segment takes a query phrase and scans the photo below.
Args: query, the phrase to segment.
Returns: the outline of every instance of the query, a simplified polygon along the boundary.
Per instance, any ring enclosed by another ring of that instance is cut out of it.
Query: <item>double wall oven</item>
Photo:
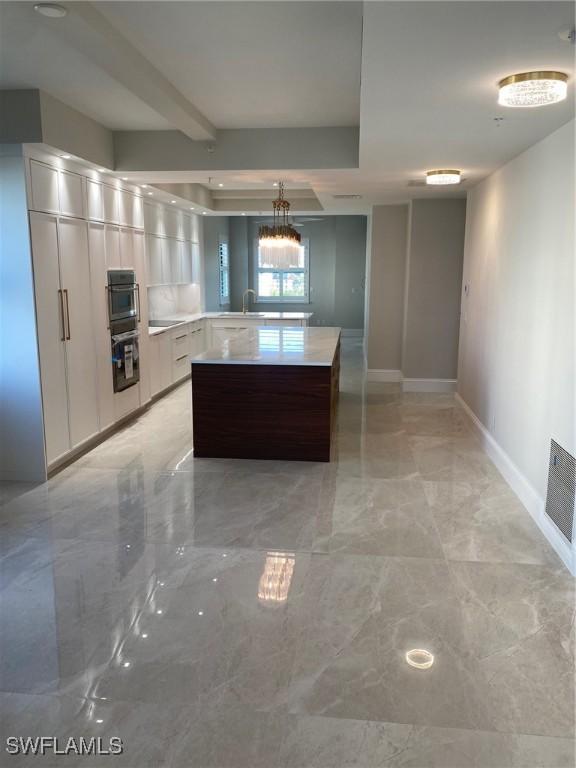
[[[114,392],[119,392],[136,384],[140,378],[139,353],[139,337],[138,324],[140,320],[140,304],[139,287],[133,270],[117,269],[110,269],[108,273],[107,296],[109,324],[111,335],[111,344]]]

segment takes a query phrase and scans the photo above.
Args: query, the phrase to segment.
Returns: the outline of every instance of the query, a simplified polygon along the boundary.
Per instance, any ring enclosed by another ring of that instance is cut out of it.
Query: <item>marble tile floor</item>
[[[189,384],[185,383],[133,423],[45,484],[2,486],[0,518],[0,766],[116,765],[143,768],[566,768],[574,767],[574,582],[474,438],[451,395],[402,394],[395,386],[364,382],[358,342],[345,341],[335,459],[330,464],[193,459]],[[125,752],[117,757],[8,756],[3,749],[6,736],[121,737]],[[416,647],[432,653],[433,665],[424,670],[408,665],[405,654]]]

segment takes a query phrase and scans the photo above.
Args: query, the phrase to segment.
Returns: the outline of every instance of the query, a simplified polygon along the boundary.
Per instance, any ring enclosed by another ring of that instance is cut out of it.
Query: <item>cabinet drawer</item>
[[[183,328],[176,331],[175,330],[172,339],[172,359],[175,360],[183,355],[186,355],[190,353],[190,328]]]
[[[173,382],[175,382],[181,379],[191,373],[191,368],[189,359],[189,355],[186,353],[180,357],[173,360],[172,366]]]

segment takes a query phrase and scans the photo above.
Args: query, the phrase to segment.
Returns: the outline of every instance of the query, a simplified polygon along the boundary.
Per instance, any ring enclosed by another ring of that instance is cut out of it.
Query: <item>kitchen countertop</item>
[[[246,330],[236,336],[200,354],[190,358],[193,364],[293,365],[304,366],[331,366],[340,336],[341,329],[337,327],[285,327],[258,326]]]
[[[201,313],[191,314],[181,313],[161,318],[166,321],[174,321],[172,325],[164,326],[149,326],[148,329],[149,336],[155,335],[166,332],[183,324],[205,319],[224,319],[228,318],[233,319],[260,320],[282,320],[286,319],[307,320],[312,317],[313,313],[299,312],[249,312],[245,314],[241,312],[205,312]]]

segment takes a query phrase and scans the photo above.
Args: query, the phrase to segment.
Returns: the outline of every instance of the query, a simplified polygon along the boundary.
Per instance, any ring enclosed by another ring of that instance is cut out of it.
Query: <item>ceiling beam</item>
[[[106,17],[89,2],[68,3],[69,14],[55,24],[53,20],[46,20],[52,30],[64,36],[66,40],[168,121],[173,127],[195,141],[213,140],[217,131],[207,118],[175,88],[173,84],[114,27]]]

